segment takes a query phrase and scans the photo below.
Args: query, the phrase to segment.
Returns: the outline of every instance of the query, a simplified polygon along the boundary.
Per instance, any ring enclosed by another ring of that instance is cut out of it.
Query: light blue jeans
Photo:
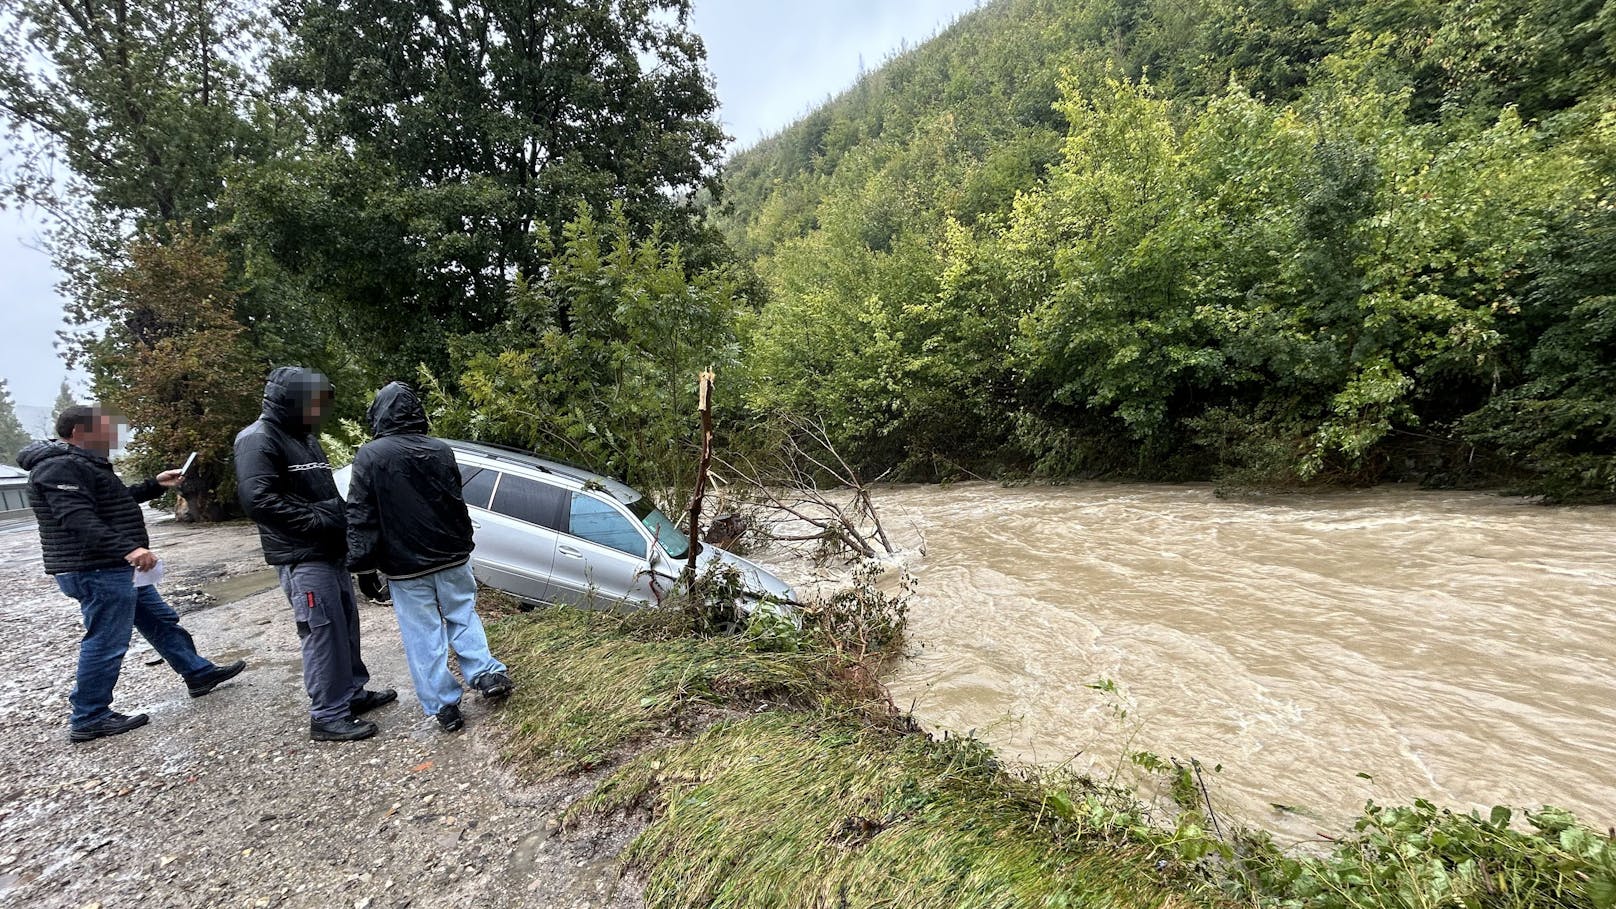
[[[434,715],[443,707],[460,703],[462,690],[447,666],[448,649],[452,646],[468,683],[489,672],[505,672],[506,666],[492,657],[481,621],[475,611],[476,583],[469,564],[410,579],[389,579],[389,586],[411,677],[420,704],[427,715]]]

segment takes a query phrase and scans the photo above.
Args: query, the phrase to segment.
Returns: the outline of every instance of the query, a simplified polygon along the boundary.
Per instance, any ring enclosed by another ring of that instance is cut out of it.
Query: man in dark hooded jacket
[[[427,416],[410,387],[396,382],[381,388],[367,414],[375,438],[356,453],[347,499],[349,567],[355,571],[379,570],[387,575],[412,680],[423,710],[449,732],[462,728],[461,687],[448,669],[447,656],[452,645],[466,680],[485,697],[504,697],[514,689],[505,666],[491,655],[483,626],[475,610],[476,584],[470,565],[474,530],[463,498],[461,477],[452,448],[443,441],[429,437]]]
[[[267,563],[277,568],[283,588],[292,606],[301,643],[305,685],[311,701],[311,738],[316,741],[353,741],[375,735],[377,726],[357,715],[397,699],[394,690],[366,691],[369,675],[361,657],[359,616],[351,579],[345,567],[347,551],[344,505],[316,431],[329,414],[334,392],[323,374],[298,367],[281,367],[269,373],[261,418],[238,433],[234,447],[239,499],[247,513],[257,523]]]
[[[29,471],[29,495],[40,533],[45,573],[52,575],[63,592],[79,602],[86,634],[80,644],[75,688],[71,694],[70,740],[76,743],[122,733],[147,724],[147,714],[124,715],[109,708],[133,630],[137,630],[186,682],[191,697],[201,697],[246,668],[242,660],[220,667],[199,655],[191,636],[151,583],[136,586],[135,571],[150,571],[156,564],[139,504],[181,483],[181,471],[171,470],[129,487],[116,476],[108,456],[116,440],[117,427],[111,416],[94,407],[75,405],[62,410],[54,427],[61,440],[28,445],[18,456],[18,465]]]

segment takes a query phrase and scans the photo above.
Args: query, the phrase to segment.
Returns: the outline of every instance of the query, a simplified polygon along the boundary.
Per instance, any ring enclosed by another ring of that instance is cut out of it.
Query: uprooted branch
[[[829,549],[840,549],[865,559],[896,552],[875,508],[870,486],[884,477],[868,482],[837,450],[822,421],[781,416],[770,429],[770,444],[759,447],[768,454],[757,457],[746,455],[715,459],[729,475],[733,490],[762,510],[775,512],[779,520],[759,522],[758,531],[775,541],[788,544],[816,542]]]

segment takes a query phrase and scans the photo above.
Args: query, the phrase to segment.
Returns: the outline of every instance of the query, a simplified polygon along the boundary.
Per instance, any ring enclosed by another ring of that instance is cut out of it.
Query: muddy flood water
[[[975,484],[889,489],[880,501],[889,523],[905,537],[924,536],[927,552],[914,567],[920,586],[910,614],[914,657],[892,668],[889,679],[896,700],[933,728],[971,731],[1019,759],[1113,775],[1123,753],[1144,750],[1224,767],[1207,780],[1219,812],[1297,840],[1343,831],[1369,798],[1383,804],[1426,798],[1448,807],[1560,805],[1600,828],[1616,821],[1616,509],[1551,509],[1485,494],[1426,492],[1408,488],[1222,501],[1205,486],[1088,485],[1014,488]],[[1088,687],[1102,678],[1116,682],[1120,696]]]

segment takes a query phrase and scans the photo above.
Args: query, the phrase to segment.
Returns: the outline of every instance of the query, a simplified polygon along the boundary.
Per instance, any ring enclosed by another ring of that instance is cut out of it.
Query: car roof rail
[[[552,474],[584,481],[599,475],[597,471],[580,464],[542,454],[536,451],[515,446],[472,440],[449,440],[452,445],[458,443],[535,459],[580,472],[583,476],[555,470],[543,463],[524,463],[521,465]],[[497,458],[495,453],[486,456]]]
[[[644,495],[614,478],[578,464],[548,457],[520,447],[469,440],[445,439],[451,446],[478,456],[514,464],[582,484],[587,489],[597,485],[604,488],[621,503],[633,502]]]
[[[473,454],[494,460],[507,462],[546,473],[559,475],[544,464],[525,461],[518,461],[513,458],[506,458],[501,454],[520,455],[530,458],[539,458],[540,456],[513,446],[496,445],[488,443],[474,442],[465,444],[477,446],[468,450]],[[494,449],[489,451],[477,449]]]

